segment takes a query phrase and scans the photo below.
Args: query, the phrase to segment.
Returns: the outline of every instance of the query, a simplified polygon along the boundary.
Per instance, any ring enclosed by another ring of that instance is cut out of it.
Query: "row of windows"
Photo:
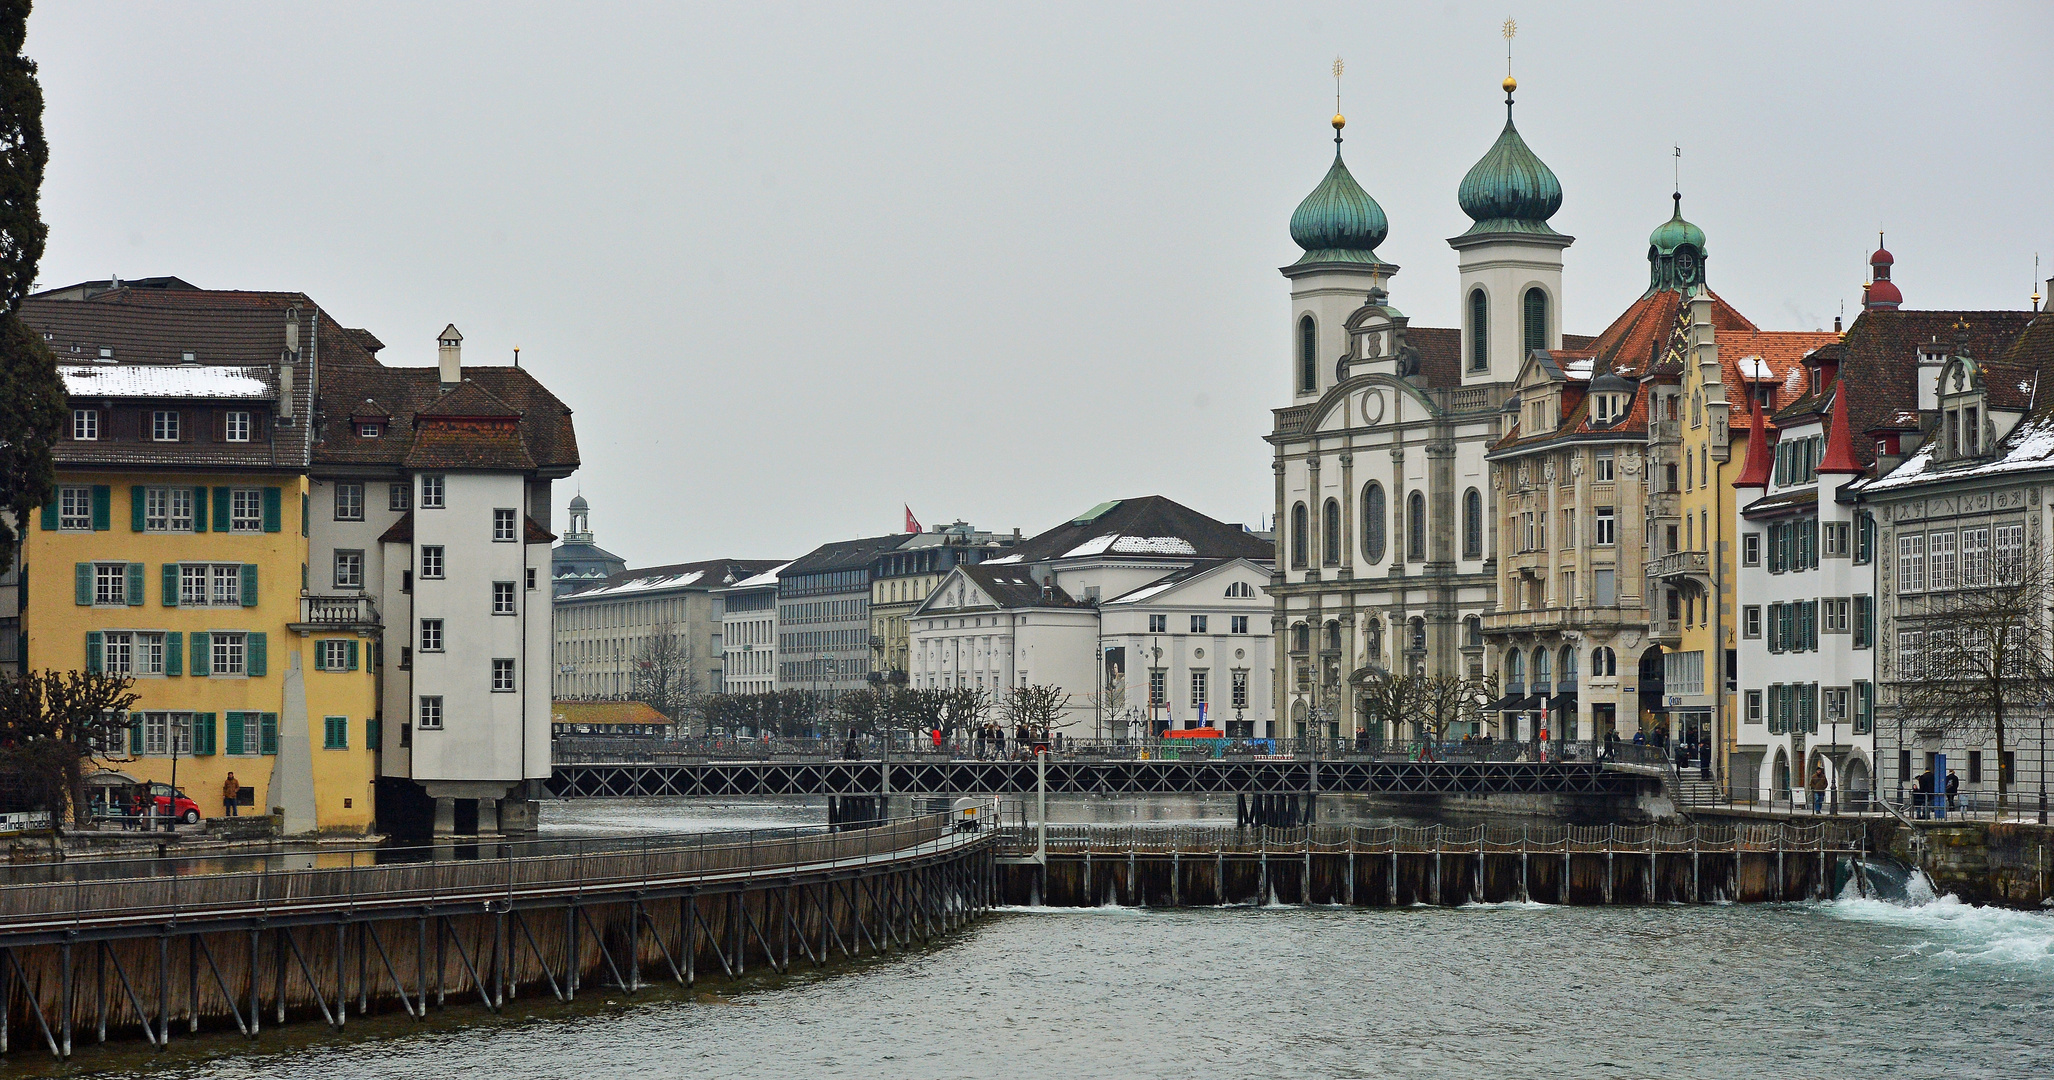
[[[1188,695],[1186,703],[1193,712],[1202,712],[1210,706],[1210,669],[1199,669],[1189,672]],[[1233,668],[1230,672],[1230,690],[1229,707],[1238,710],[1249,708],[1249,670]],[[1149,674],[1149,707],[1153,709],[1168,708],[1168,670],[1161,668],[1151,668]]]
[[[1386,550],[1387,499],[1382,485],[1372,480],[1362,491],[1362,552],[1371,565],[1384,561]],[[1405,518],[1397,527],[1406,537],[1406,560],[1423,562],[1427,557],[1427,539],[1430,527],[1425,494],[1415,490],[1408,497]],[[1343,560],[1344,541],[1340,502],[1329,498],[1321,511],[1321,532],[1318,556],[1322,566],[1339,566]],[[1463,495],[1462,558],[1482,558],[1484,529],[1482,495],[1472,487]],[[1303,502],[1293,506],[1291,521],[1292,567],[1302,569],[1308,567],[1313,554],[1313,538],[1309,508]]]
[[[1831,727],[1851,722],[1854,735],[1866,735],[1872,733],[1874,717],[1874,685],[1868,682],[1855,682],[1850,687],[1822,687],[1818,684],[1773,684],[1765,690],[1746,691],[1745,724],[1766,724],[1769,735],[1798,733],[1817,734],[1822,719]]]
[[[1978,588],[2018,581],[2024,566],[2024,524],[1981,526],[1902,535],[1898,537],[1898,592],[1943,591],[1959,588]]]
[[[1989,673],[1994,667],[1996,675],[2011,678],[2024,676],[2028,651],[2026,627],[2008,627],[1999,639],[1984,631],[1946,627],[1927,629],[1900,630],[1898,636],[1898,679],[1908,681],[1923,679],[1930,673],[1937,677],[1975,677],[1977,672]]]
[[[165,607],[253,607],[257,605],[259,568],[255,563],[166,563],[161,565],[161,605]],[[146,563],[100,561],[75,563],[75,603],[80,606],[140,606],[145,603]]]
[[[115,733],[95,748],[110,757],[168,756],[212,756],[218,753],[235,756],[276,755],[278,713],[240,711],[221,713],[174,710],[127,712],[127,731]],[[347,749],[347,717],[327,717],[324,744],[325,749]],[[367,722],[368,745],[375,745],[376,719]]]
[[[850,629],[780,633],[778,647],[783,650],[796,651],[831,649],[851,649],[867,647],[870,638],[866,627]]]
[[[157,442],[178,442],[187,440],[187,425],[182,410],[148,410],[141,417],[140,437]],[[249,443],[260,427],[260,421],[249,411],[231,410],[219,414],[220,420],[214,433],[218,442]],[[100,441],[106,427],[102,411],[96,408],[76,408],[72,410],[71,438],[76,441]]]
[[[781,623],[788,625],[867,618],[867,602],[859,599],[788,603],[780,605],[779,618]]]
[[[855,570],[807,574],[780,579],[778,590],[780,597],[788,597],[860,590],[867,590],[870,583],[868,568]]]
[[[177,631],[135,630],[94,630],[86,633],[86,670],[134,676],[179,676],[187,673],[187,634]],[[190,634],[190,675],[196,677],[265,677],[268,672],[268,635],[258,631],[197,631]]]
[[[579,602],[567,597],[557,599],[555,623],[559,630],[577,630],[640,626],[668,625],[686,619],[687,601],[683,596],[633,601],[591,601]]]
[[[334,519],[340,521],[361,521],[365,519],[366,498],[365,493],[366,485],[358,482],[336,483],[334,491]],[[411,507],[411,485],[406,483],[387,484],[388,502],[388,512],[405,512]]]
[[[1548,349],[1548,295],[1540,287],[1529,287],[1522,297],[1522,357],[1534,351]],[[1489,302],[1485,289],[1475,288],[1469,295],[1470,372],[1480,372],[1489,370]]]
[[[1148,632],[1154,634],[1168,633],[1168,624],[1169,616],[1165,614],[1150,614],[1148,618]],[[1209,633],[1210,620],[1208,615],[1190,615],[1188,620],[1189,633],[1198,634]],[[1229,616],[1229,632],[1233,634],[1245,634],[1249,632],[1249,617],[1241,615]]]
[[[820,657],[811,659],[780,662],[779,679],[787,682],[842,679],[847,680],[861,679],[869,673],[870,663],[867,658],[847,658]]]
[[[239,533],[280,533],[282,526],[282,488],[273,487],[251,488],[213,487],[200,487],[135,485],[130,488],[131,532],[199,533],[209,531],[211,510],[211,531]],[[54,500],[41,509],[41,528],[46,531],[89,532],[111,529],[111,487],[107,485],[61,485]]]

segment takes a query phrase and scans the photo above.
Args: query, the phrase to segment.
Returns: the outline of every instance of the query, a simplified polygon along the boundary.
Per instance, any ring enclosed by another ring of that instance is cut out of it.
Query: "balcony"
[[[300,620],[289,625],[289,629],[304,634],[322,631],[374,631],[380,628],[381,622],[371,597],[360,595],[316,596],[308,595],[300,597]]]
[[[1692,551],[1679,551],[1660,556],[1647,566],[1647,576],[1656,579],[1667,579],[1694,575],[1709,579],[1708,552]]]

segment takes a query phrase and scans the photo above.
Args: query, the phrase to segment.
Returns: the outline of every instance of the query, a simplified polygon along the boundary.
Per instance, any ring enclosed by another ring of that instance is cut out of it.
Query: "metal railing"
[[[1282,827],[1177,824],[1164,826],[1055,824],[1046,826],[1047,850],[1052,855],[1171,854],[1201,856],[1221,854],[1378,853],[1435,854],[1546,852],[1561,853],[1735,851],[1761,852],[1866,851],[1866,834],[1860,822],[1811,821],[1582,826],[1550,824],[1502,825],[1314,825]],[[1001,851],[1011,853],[1035,848],[1036,829],[1008,818],[999,832]]]
[[[0,886],[0,937],[80,925],[148,924],[174,918],[181,922],[346,912],[372,912],[432,904],[507,901],[741,880],[765,871],[824,870],[913,858],[976,842],[982,834],[956,831],[953,814],[941,812],[843,832],[812,828],[498,843],[491,857],[455,859],[450,848],[359,848],[302,855],[308,866],[271,866],[297,859],[276,855],[255,871],[209,872],[214,859],[107,860],[88,864],[96,876],[78,876],[76,866],[57,864],[42,871],[67,874],[66,879]]]

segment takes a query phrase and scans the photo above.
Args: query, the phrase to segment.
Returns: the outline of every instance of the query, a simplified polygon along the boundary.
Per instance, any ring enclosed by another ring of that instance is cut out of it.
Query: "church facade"
[[[1496,674],[1481,625],[1495,603],[1501,533],[1486,453],[1504,434],[1520,368],[1530,352],[1560,349],[1562,253],[1573,241],[1546,224],[1561,202],[1560,182],[1525,144],[1511,119],[1512,81],[1506,80],[1507,120],[1497,141],[1462,181],[1456,198],[1474,226],[1448,243],[1458,252],[1459,328],[1414,327],[1394,303],[1390,284],[1398,269],[1375,251],[1389,232],[1384,212],[1351,176],[1339,152],[1344,118],[1334,117],[1337,152],[1329,173],[1291,218],[1291,236],[1305,254],[1280,272],[1291,282],[1289,405],[1273,411],[1278,553],[1272,588],[1275,676],[1283,735],[1352,738],[1363,729],[1359,684],[1383,670],[1458,676]],[[1408,734],[1372,727],[1372,738],[1401,738]]]

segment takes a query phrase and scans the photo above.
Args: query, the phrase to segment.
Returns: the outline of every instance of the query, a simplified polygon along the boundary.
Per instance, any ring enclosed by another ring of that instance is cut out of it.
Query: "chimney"
[[[446,390],[454,387],[462,381],[460,359],[461,335],[452,323],[438,336],[438,360],[440,385]]]
[[[287,309],[284,327],[284,353],[280,366],[280,392],[279,415],[289,420],[293,415],[294,369],[299,357],[300,309],[295,305]]]

